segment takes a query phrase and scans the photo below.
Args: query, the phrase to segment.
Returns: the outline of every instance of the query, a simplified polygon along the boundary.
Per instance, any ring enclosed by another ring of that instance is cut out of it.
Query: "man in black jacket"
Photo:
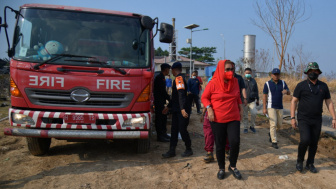
[[[188,132],[187,127],[189,123],[189,118],[191,107],[191,105],[187,97],[187,93],[188,87],[185,79],[182,74],[182,66],[180,62],[176,62],[171,66],[172,74],[176,77],[173,83],[172,94],[172,99],[168,106],[171,110],[172,114],[172,122],[171,131],[170,146],[169,151],[161,155],[165,158],[173,157],[176,155],[175,151],[178,141],[178,133],[180,133],[183,141],[184,141],[186,148],[185,152],[181,154],[182,157],[186,157],[190,156],[194,153],[191,148],[191,140]],[[165,112],[169,111],[167,107],[164,111]]]
[[[255,126],[256,115],[257,113],[256,106],[259,106],[259,95],[257,83],[253,77],[252,76],[252,72],[251,68],[246,68],[244,77],[245,87],[246,92],[247,102],[246,106],[243,106],[244,110],[243,119],[242,121],[244,126],[244,133],[248,133],[248,127],[254,133],[256,133]],[[250,110],[251,116],[251,120],[249,125],[248,122],[249,124],[248,118],[248,114]]]
[[[160,74],[155,77],[154,82],[154,96],[155,116],[155,124],[157,135],[157,140],[161,142],[170,142],[170,138],[168,134],[167,136],[166,122],[167,124],[167,115],[162,113],[164,109],[166,102],[166,101],[170,101],[170,97],[167,93],[166,88],[166,83],[165,78],[169,73],[171,65],[165,63],[161,65],[161,70]]]

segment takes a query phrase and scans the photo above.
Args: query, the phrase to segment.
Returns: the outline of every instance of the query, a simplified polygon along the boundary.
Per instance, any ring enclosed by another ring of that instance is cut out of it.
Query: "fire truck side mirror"
[[[22,36],[22,34],[20,32],[20,27],[18,26],[16,26],[14,32],[14,37],[13,44],[12,48],[8,49],[8,57],[13,57],[15,53],[15,47],[19,42]]]
[[[2,18],[0,16],[0,34],[1,32],[2,22]]]
[[[172,25],[165,23],[162,22],[160,25],[160,36],[159,38],[160,42],[167,43],[171,43],[173,40],[174,30]]]
[[[143,16],[141,19],[141,25],[146,29],[152,30],[153,26],[154,28],[154,23],[152,18],[148,16]]]

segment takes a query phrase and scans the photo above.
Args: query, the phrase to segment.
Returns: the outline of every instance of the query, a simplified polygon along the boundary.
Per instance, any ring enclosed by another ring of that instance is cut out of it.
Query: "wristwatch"
[[[295,119],[295,117],[291,117],[291,119]]]
[[[209,105],[205,108],[207,109],[211,107],[211,105]]]

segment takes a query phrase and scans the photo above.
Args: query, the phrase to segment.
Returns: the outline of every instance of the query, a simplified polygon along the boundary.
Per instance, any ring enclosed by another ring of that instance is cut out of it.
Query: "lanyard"
[[[318,89],[317,92],[313,93],[313,91],[310,85],[309,81],[307,82],[310,89],[311,93],[316,94],[319,92],[319,83],[317,86]]]

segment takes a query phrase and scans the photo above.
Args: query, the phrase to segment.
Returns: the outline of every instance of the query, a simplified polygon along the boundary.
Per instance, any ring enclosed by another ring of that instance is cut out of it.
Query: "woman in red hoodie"
[[[216,149],[216,153],[219,169],[217,176],[218,179],[224,179],[225,173],[225,152],[226,138],[227,136],[231,147],[229,160],[230,162],[228,169],[237,179],[241,179],[242,177],[239,171],[236,167],[236,165],[239,153],[240,137],[240,120],[243,110],[238,82],[236,78],[234,78],[234,69],[233,62],[229,60],[220,60],[211,81],[207,85],[204,91],[201,99],[204,106],[207,108],[208,116],[215,139]]]

